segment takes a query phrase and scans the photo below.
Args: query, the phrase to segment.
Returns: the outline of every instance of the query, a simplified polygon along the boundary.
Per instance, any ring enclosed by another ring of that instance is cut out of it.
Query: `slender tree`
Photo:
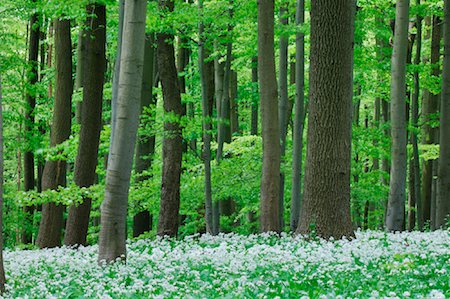
[[[405,200],[407,167],[406,146],[407,141],[406,118],[406,69],[408,42],[409,8],[409,0],[397,0],[394,38],[394,48],[392,56],[391,77],[391,136],[392,140],[391,159],[392,163],[390,177],[390,187],[386,220],[386,228],[390,231],[401,231],[404,229],[405,215]]]
[[[114,262],[117,258],[126,259],[126,222],[128,195],[133,157],[139,120],[141,88],[143,69],[145,33],[146,8],[147,0],[126,1],[124,20],[123,38],[120,67],[118,96],[114,135],[108,160],[108,165],[106,177],[105,197],[101,207],[101,227],[99,239],[99,261]]]
[[[175,62],[175,58],[173,42],[174,38],[173,34],[165,32],[157,33],[157,44],[158,66],[163,94],[165,119],[164,126],[163,155],[163,162],[160,209],[158,227],[158,235],[163,236],[176,236],[178,231],[179,221],[180,193],[180,183],[182,156],[182,129],[179,120],[182,114],[182,107],[178,76]],[[164,13],[172,12],[174,8],[174,0],[159,0],[159,8]]]
[[[147,34],[145,42],[144,61],[144,67],[142,79],[141,104],[141,115],[146,114],[153,110],[156,103],[156,99],[153,95],[155,61],[154,34]],[[155,143],[156,141],[155,134],[139,134],[138,137],[135,162],[136,181],[141,182],[149,179],[149,175],[144,175],[144,172],[150,169],[152,165],[152,160],[155,149]],[[136,237],[150,230],[152,223],[152,216],[149,210],[145,209],[137,213],[133,218],[133,236]]]
[[[450,0],[445,0],[444,9],[444,23],[443,27],[444,31],[444,51],[443,72],[442,88],[440,128],[440,156],[438,174],[438,182],[436,206],[436,228],[440,228],[448,223],[448,218],[450,214]]]
[[[73,82],[72,81],[72,48],[70,32],[70,21],[66,19],[59,19],[54,22],[55,54],[56,82],[55,80],[55,94],[51,135],[50,146],[54,147],[68,139],[71,133],[72,103]],[[36,242],[40,248],[51,247],[55,247],[61,245],[61,234],[64,223],[63,219],[64,205],[51,202],[42,205],[42,216],[40,224],[38,236]],[[55,190],[60,186],[66,186],[66,170],[67,166],[66,161],[59,160],[57,161],[47,161],[43,171],[42,186],[42,190]]]
[[[324,1],[311,1],[311,38],[310,61],[310,77],[307,156],[304,193],[299,224],[297,233],[308,234],[314,231],[321,237],[337,239],[354,236],[350,214],[350,184],[351,140],[353,60],[354,20],[355,6],[354,0],[328,0]]]
[[[303,31],[299,30],[296,35],[296,50],[295,79],[296,96],[295,99],[295,110],[293,134],[292,181],[291,204],[290,226],[292,232],[297,229],[300,216],[301,194],[301,184],[303,140],[304,114],[304,82],[305,78],[304,71],[305,50],[304,35]],[[304,13],[305,1],[303,0],[297,0],[296,7],[296,25],[298,26],[304,23]]]
[[[91,4],[87,6],[86,11],[88,16],[86,34],[85,56],[86,62],[83,75],[84,81],[81,121],[80,137],[75,165],[74,180],[77,186],[82,187],[89,187],[95,183],[96,177],[96,169],[98,161],[98,152],[102,122],[103,85],[106,66],[105,48],[106,42],[106,6],[97,4]],[[77,206],[70,206],[66,226],[66,232],[64,242],[65,245],[85,245],[87,235],[91,205],[91,198],[83,198],[83,202]]]
[[[258,135],[258,104],[259,100],[258,83],[258,59],[259,58],[256,57],[252,58],[252,75],[253,91],[253,95],[251,109],[251,135]]]
[[[4,171],[4,151],[3,130],[3,122],[2,99],[2,87],[1,76],[0,79],[0,227],[3,228],[3,193]],[[5,290],[5,286],[6,280],[3,259],[3,233],[0,236],[0,294],[3,294]]]
[[[38,60],[39,48],[39,40],[40,30],[39,17],[38,13],[33,13],[30,18],[29,25],[30,26],[28,60],[29,67],[28,74],[28,85],[26,98],[25,133],[28,140],[33,140],[33,135],[35,119],[36,93],[36,84],[38,81],[38,74],[39,64]],[[34,190],[36,185],[35,178],[35,167],[34,154],[32,148],[32,144],[28,144],[23,156],[24,160],[24,191]],[[32,235],[31,230],[33,214],[35,207],[33,206],[26,206],[24,209],[25,215],[23,232],[21,238],[22,243],[27,244],[31,243],[32,239]]]
[[[278,94],[275,68],[274,45],[274,0],[260,0],[258,3],[258,69],[261,104],[261,115],[263,146],[263,160],[261,184],[261,231],[266,232],[270,231],[279,232],[281,230],[279,218],[280,162],[280,133],[278,109]]]

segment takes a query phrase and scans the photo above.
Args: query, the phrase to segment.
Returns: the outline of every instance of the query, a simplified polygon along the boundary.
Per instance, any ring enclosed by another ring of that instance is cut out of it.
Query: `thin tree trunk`
[[[237,100],[238,96],[238,75],[236,71],[232,71],[231,73],[230,82],[230,125],[231,135],[240,133],[239,132],[239,119],[238,104]]]
[[[306,169],[304,195],[302,205],[300,223],[296,233],[308,234],[314,231],[319,237],[339,239],[343,237],[354,237],[350,213],[350,185],[351,143],[353,55],[355,0],[327,0],[311,3],[311,38],[310,61],[310,106],[308,121],[307,165]]]
[[[438,180],[436,206],[436,228],[440,228],[444,226],[448,223],[450,212],[450,0],[445,0],[444,13],[444,23],[443,27],[444,35],[444,52],[442,88],[441,106],[440,131],[440,157],[438,171]]]
[[[4,171],[4,151],[3,130],[3,121],[2,98],[2,87],[1,76],[0,79],[0,227],[3,228],[3,193]],[[3,294],[5,291],[5,286],[6,280],[3,259],[3,233],[0,236],[0,294]]]
[[[25,136],[33,140],[35,120],[36,95],[35,86],[38,81],[38,70],[39,64],[38,60],[40,28],[38,13],[34,13],[30,18],[29,26],[30,26],[28,59],[29,69],[27,74],[29,89],[27,89],[26,100],[27,103],[25,117]],[[35,180],[35,169],[34,156],[31,142],[27,141],[28,146],[23,155],[24,163],[23,162],[24,178],[24,191],[29,191],[34,190],[36,185]],[[23,228],[21,236],[21,240],[23,244],[28,244],[32,242],[32,231],[33,217],[35,206],[26,206],[24,209],[24,219]]]
[[[289,36],[284,33],[280,36],[279,43],[280,54],[279,57],[279,99],[278,106],[281,150],[280,155],[281,163],[284,164],[286,149],[286,143],[288,119],[288,101],[289,103],[288,94],[288,56]],[[280,229],[283,230],[284,226],[284,196],[285,174],[282,170],[280,173],[279,200],[279,213]],[[282,27],[287,27],[288,23],[288,3],[285,2],[281,4],[280,11],[280,22]]]
[[[423,124],[422,144],[437,144],[438,133],[438,129],[433,127],[430,123],[433,119],[433,115],[438,112],[438,95],[434,95],[428,90],[424,90],[422,111],[424,126]],[[431,208],[433,195],[433,175],[436,171],[433,167],[434,162],[431,160],[423,161],[422,184],[422,196],[423,218],[423,223],[431,222],[432,209]],[[439,17],[433,15],[431,38],[431,58],[430,62],[433,66],[431,75],[438,78],[440,70],[439,67],[441,31],[441,26]]]
[[[176,236],[178,232],[179,220],[180,194],[180,182],[182,158],[182,129],[178,119],[181,117],[182,111],[181,97],[175,62],[174,47],[172,42],[174,38],[173,35],[166,33],[160,33],[157,37],[158,67],[161,80],[163,94],[165,114],[173,114],[178,120],[166,120],[164,124],[163,157],[163,164],[160,208],[158,228],[158,235],[163,236]],[[161,10],[165,10],[171,12],[174,8],[174,0],[159,0],[159,6]]]
[[[153,34],[147,34],[145,42],[144,68],[142,80],[141,103],[141,116],[148,111],[155,109],[156,102],[156,98],[153,97],[154,75],[155,53]],[[139,135],[137,144],[135,164],[136,180],[138,183],[149,179],[150,177],[146,175],[143,175],[143,172],[152,168],[152,161],[155,150],[156,137],[154,133],[149,136],[145,135]],[[151,230],[153,218],[148,209],[141,211],[133,217],[133,237],[137,237],[142,234]]]
[[[84,85],[83,84],[85,71],[86,59],[86,47],[87,39],[85,35],[86,34],[85,30],[80,30],[78,37],[77,52],[77,63],[76,67],[75,86],[74,85],[75,91],[79,91]],[[82,121],[82,101],[76,103],[76,107],[75,112],[76,120],[79,125]]]
[[[408,30],[409,20],[408,16],[409,10],[409,0],[397,0],[396,13],[394,40],[394,48],[392,56],[391,83],[391,108],[392,116],[391,127],[392,145],[391,158],[392,164],[390,178],[390,188],[387,213],[386,218],[386,226],[389,231],[401,231],[404,229],[406,189],[407,160],[406,153],[406,140],[407,136],[406,123],[406,69],[408,42]]]
[[[298,31],[296,35],[296,50],[295,83],[296,91],[293,136],[292,188],[291,197],[291,208],[290,227],[292,232],[295,232],[298,226],[300,219],[300,214],[302,193],[301,189],[302,179],[301,180],[303,158],[302,154],[303,150],[303,139],[304,117],[305,112],[304,107],[305,55],[305,49],[304,34],[302,31]],[[296,7],[296,26],[303,25],[305,20],[305,0],[297,0]]]
[[[274,44],[274,0],[260,0],[258,3],[258,70],[261,104],[262,137],[263,139],[263,159],[261,185],[261,232],[267,232],[272,231],[277,232],[281,231],[279,218],[280,166],[280,133],[278,107],[278,96],[275,65]]]
[[[55,51],[56,85],[50,146],[54,147],[68,139],[71,133],[71,112],[73,85],[72,78],[72,49],[70,31],[70,20],[56,20],[54,24],[55,32]],[[50,202],[42,205],[42,216],[36,243],[40,248],[51,247],[55,247],[61,245],[61,234],[63,226],[63,215],[64,207],[63,205]],[[59,160],[57,161],[47,161],[44,168],[42,183],[42,190],[55,190],[60,186],[66,186],[66,161]]]
[[[126,6],[124,18],[123,39],[121,55],[118,96],[117,100],[116,125],[114,130],[106,175],[105,197],[101,207],[101,227],[99,239],[99,261],[114,262],[117,258],[126,259],[126,223],[128,196],[133,157],[139,120],[141,87],[143,68],[146,12],[146,0],[126,1]]]
[[[98,162],[98,152],[102,122],[103,85],[106,67],[106,6],[97,4],[92,4],[87,6],[86,11],[88,16],[86,35],[86,47],[85,58],[86,64],[84,68],[83,81],[84,81],[81,122],[80,136],[77,155],[75,164],[74,179],[77,186],[82,187],[89,187],[95,183],[96,177],[96,169]],[[83,202],[76,206],[74,205],[69,208],[64,245],[86,245],[86,241],[88,229],[91,205],[91,198],[83,198]]]
[[[252,81],[254,88],[253,87],[253,92],[251,110],[251,135],[255,135],[254,136],[258,135],[258,104],[259,100],[258,85],[258,59],[259,58],[256,57],[252,58]]]
[[[419,127],[418,123],[419,119],[419,99],[420,87],[419,74],[418,70],[414,70],[414,90],[411,102],[411,118],[413,130],[411,133],[411,140],[413,151],[413,162],[410,164],[412,168],[409,170],[413,172],[413,177],[414,185],[413,183],[414,192],[411,199],[415,204],[416,209],[413,217],[414,210],[411,211],[409,215],[410,230],[414,229],[415,225],[415,219],[416,217],[419,230],[423,230],[423,217],[421,197],[420,166],[420,162],[418,146],[418,135]],[[417,14],[416,19],[417,34],[416,32],[416,50],[414,62],[416,66],[420,65],[422,42],[422,17]],[[416,5],[420,5],[420,0],[416,0]],[[414,217],[414,225],[411,224]]]

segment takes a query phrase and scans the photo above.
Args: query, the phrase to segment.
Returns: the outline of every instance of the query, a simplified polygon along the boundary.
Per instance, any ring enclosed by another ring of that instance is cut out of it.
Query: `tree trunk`
[[[154,64],[156,63],[155,58],[154,38],[152,34],[147,34],[145,42],[144,67],[142,80],[141,103],[141,115],[146,114],[146,110],[151,111],[155,108],[156,100],[153,96],[154,76]],[[149,136],[139,134],[138,138],[135,163],[135,171],[137,176],[136,181],[141,182],[149,179],[150,177],[142,174],[145,171],[151,169],[153,156],[155,151],[155,147],[156,139],[154,134]],[[142,234],[151,230],[152,218],[153,218],[149,210],[143,210],[134,216],[133,221],[133,237],[137,237]]]
[[[420,173],[420,165],[418,145],[418,135],[419,127],[418,123],[419,119],[419,99],[420,87],[419,74],[418,70],[414,70],[414,90],[411,102],[411,118],[413,130],[411,133],[411,141],[413,149],[413,162],[410,164],[412,168],[409,170],[413,172],[414,192],[411,201],[415,202],[416,211],[412,210],[409,216],[410,230],[414,229],[415,225],[415,219],[416,217],[419,230],[423,230],[423,218],[422,211]],[[420,65],[422,42],[422,17],[417,14],[416,19],[417,34],[416,32],[416,52],[414,62],[416,66]],[[420,5],[420,0],[416,0],[416,5]],[[414,217],[414,225],[410,224]]]
[[[230,125],[231,135],[240,133],[239,132],[239,121],[238,104],[237,100],[238,96],[238,75],[236,71],[232,71],[231,73],[230,82]]]
[[[56,85],[50,145],[53,147],[63,142],[69,138],[71,131],[71,112],[73,85],[72,78],[72,55],[70,31],[70,20],[56,20],[54,24],[55,32],[55,51]],[[39,248],[54,247],[61,245],[61,233],[63,226],[63,217],[64,205],[53,203],[45,203],[42,207],[42,216],[40,224],[39,233],[36,242]],[[47,161],[43,170],[42,189],[44,191],[49,189],[55,190],[60,186],[66,186],[66,162],[62,160],[56,161]]]
[[[252,58],[252,74],[253,92],[251,110],[251,135],[255,135],[254,136],[258,135],[258,104],[259,100],[258,85],[258,59],[259,58],[256,57]]]
[[[310,97],[310,106],[308,122],[307,164],[305,178],[304,196],[302,206],[300,223],[296,233],[307,234],[314,232],[320,237],[337,239],[354,236],[350,214],[350,179],[351,145],[352,97],[352,81],[355,1],[351,0],[329,0],[317,2],[313,1],[311,7]]]
[[[397,0],[396,13],[394,40],[394,48],[392,56],[391,83],[391,136],[392,140],[391,159],[392,163],[390,177],[390,187],[386,220],[386,226],[389,231],[401,231],[404,229],[406,189],[406,176],[407,172],[406,149],[406,140],[407,136],[406,123],[406,69],[408,42],[408,29],[409,21],[408,17],[409,11],[409,0]]]
[[[83,84],[85,71],[86,61],[86,47],[87,39],[85,35],[86,31],[81,29],[78,36],[77,53],[77,63],[76,67],[75,86],[74,85],[75,91],[79,91],[84,85]],[[82,101],[76,103],[76,107],[75,112],[76,120],[79,125],[82,121]]]
[[[444,13],[444,52],[442,88],[440,128],[440,155],[438,171],[438,180],[436,206],[436,228],[440,228],[444,226],[448,223],[448,217],[450,213],[450,0],[445,0]]]
[[[437,144],[438,133],[438,129],[433,127],[429,122],[434,120],[433,115],[438,112],[438,95],[434,95],[429,90],[424,90],[422,114],[424,123],[423,127],[422,144]],[[432,212],[431,212],[433,184],[433,173],[435,173],[433,166],[434,162],[431,160],[423,161],[422,184],[422,196],[423,218],[424,223],[430,222],[432,218],[431,216]],[[431,75],[437,77],[440,71],[439,66],[441,31],[441,26],[439,17],[433,15],[433,25],[431,35],[431,63],[433,66]]]
[[[301,197],[302,199],[301,186],[302,180],[301,180],[303,156],[302,157],[303,147],[304,109],[304,86],[305,76],[304,72],[305,64],[305,50],[304,33],[300,30],[296,35],[296,53],[295,76],[295,83],[296,91],[293,136],[292,188],[291,197],[291,206],[290,227],[292,232],[296,231],[300,219]],[[303,25],[305,20],[305,0],[297,0],[296,7],[296,26]]]
[[[198,61],[202,92],[202,115],[203,137],[203,159],[205,170],[205,183],[204,187],[205,199],[205,212],[206,232],[212,235],[217,235],[218,231],[214,227],[213,214],[212,188],[211,183],[211,161],[212,117],[212,106],[214,99],[214,62],[205,62],[206,50],[204,34],[204,25],[202,21],[199,22],[199,35],[200,39],[198,51]],[[200,12],[200,17],[203,17],[203,1],[199,0],[198,5]]]
[[[4,171],[4,151],[3,130],[3,122],[2,99],[2,89],[1,76],[0,79],[0,227],[3,228],[3,193]],[[6,280],[3,259],[3,233],[0,236],[0,294],[3,294],[5,291],[5,286]]]
[[[34,13],[30,18],[29,27],[30,25],[29,45],[28,60],[29,68],[27,78],[28,76],[29,89],[34,89],[36,84],[38,81],[38,62],[39,44],[40,26],[37,13]],[[24,191],[30,191],[35,189],[35,167],[33,149],[33,147],[27,139],[27,150],[23,153],[24,163]],[[25,117],[25,136],[32,140],[34,135],[36,97],[36,91],[34,90],[27,90],[26,101],[27,103]],[[33,216],[35,208],[34,206],[26,206],[24,209],[24,220],[21,240],[23,244],[28,244],[32,242],[32,232]]]
[[[158,235],[163,236],[167,235],[172,237],[177,235],[179,223],[180,191],[180,182],[182,158],[182,129],[178,119],[181,117],[182,111],[181,97],[175,62],[174,47],[172,42],[174,38],[173,35],[166,33],[159,33],[157,37],[158,65],[161,81],[163,94],[165,115],[170,114],[176,117],[178,120],[165,120],[164,125],[163,156],[163,164],[160,208],[158,228]],[[173,11],[174,7],[174,0],[159,0],[159,6],[161,10]]]
[[[106,6],[97,4],[92,4],[87,6],[86,11],[88,16],[86,35],[86,50],[85,54],[86,64],[84,68],[83,81],[84,81],[81,122],[80,135],[77,158],[75,163],[74,180],[77,186],[82,187],[89,187],[95,183],[96,177],[96,169],[98,162],[98,152],[102,122],[103,85],[106,67],[106,59],[105,55],[106,45]],[[88,228],[91,205],[91,198],[83,198],[83,202],[76,206],[71,206],[69,209],[64,244],[69,246],[74,245],[86,245],[86,241]]]
[[[101,207],[101,228],[99,238],[99,261],[114,262],[117,258],[126,259],[126,223],[128,196],[133,157],[139,120],[140,100],[143,68],[145,31],[146,9],[147,1],[143,0],[126,1],[126,6],[124,18],[123,39],[121,56],[115,127],[108,162],[108,167],[106,175],[105,197]]]
[[[280,166],[280,133],[278,109],[278,95],[276,77],[274,47],[274,0],[260,0],[258,3],[258,70],[261,104],[261,113],[263,148],[263,160],[261,184],[261,232],[267,232],[272,231],[277,232],[281,231],[279,218]]]
[[[280,155],[281,163],[284,163],[286,148],[286,143],[288,119],[288,101],[289,103],[288,94],[288,55],[289,37],[286,33],[282,33],[279,40],[279,47],[280,51],[279,60],[279,100],[278,105],[281,149]],[[285,174],[282,170],[280,173],[279,200],[279,213],[280,229],[283,230],[284,226],[284,196]],[[288,23],[288,3],[285,2],[281,4],[280,11],[280,22],[282,27],[287,27]]]

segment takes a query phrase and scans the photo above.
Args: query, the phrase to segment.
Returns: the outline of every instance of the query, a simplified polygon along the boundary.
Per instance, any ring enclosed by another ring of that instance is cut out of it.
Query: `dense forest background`
[[[198,233],[234,232],[248,234],[263,231],[295,231],[299,222],[310,118],[310,54],[312,29],[320,30],[319,21],[311,25],[310,11],[315,8],[309,1],[275,0],[273,45],[261,43],[258,62],[258,27],[265,24],[263,19],[258,22],[258,1],[239,0],[171,1],[132,1],[128,4],[115,1],[85,1],[3,0],[0,6],[0,68],[3,104],[5,182],[4,187],[3,234],[6,247],[50,247],[65,244],[96,244],[100,233],[101,203],[113,186],[122,199],[101,210],[110,217],[126,215],[125,226],[104,228],[123,230],[127,237],[147,238],[156,234],[182,237]],[[352,102],[351,166],[350,185],[351,229],[385,229],[390,184],[397,186],[390,169],[398,151],[391,151],[392,117],[399,117],[393,109],[391,65],[394,65],[396,10],[407,1],[359,0],[355,7],[354,35],[337,32],[336,39],[351,37],[354,46],[353,69]],[[449,102],[448,97],[440,99],[443,49],[444,0],[418,0],[407,7],[406,16],[409,20],[404,43],[396,45],[406,56],[404,109],[407,174],[400,208],[391,210],[399,220],[387,228],[391,230],[426,230],[441,227],[446,204],[436,201],[440,150],[439,143],[440,101]],[[269,140],[263,131],[279,129],[280,149],[265,155],[279,156],[280,175],[267,177],[268,169],[263,164],[263,140]],[[110,142],[112,129],[132,135],[133,123],[123,123],[120,118],[141,113],[135,155],[133,138]],[[279,193],[271,198],[274,209],[260,209],[262,196],[266,199],[273,180],[279,180]],[[258,68],[267,66],[263,56],[270,57],[272,49],[276,63],[276,78]],[[138,74],[132,62],[140,55],[142,77],[131,76],[120,85],[118,73]],[[109,162],[117,175],[110,187],[104,187]],[[272,82],[278,94],[277,102],[262,102],[273,88],[263,82]],[[119,173],[133,167],[128,199],[126,177]],[[325,165],[322,175],[309,179],[320,184],[329,171]],[[128,154],[128,158],[118,162],[107,155],[111,152],[116,156]],[[271,127],[270,113],[277,113],[277,127]],[[332,130],[338,137],[343,129],[337,121]],[[121,97],[130,99],[127,105],[113,102]],[[338,106],[330,115],[346,114]],[[123,5],[135,6],[127,12],[123,13]],[[128,17],[138,21],[127,27]],[[325,202],[335,214],[336,205]],[[171,61],[177,62],[174,75]],[[269,217],[276,218],[277,226]],[[115,242],[105,237],[104,242]],[[332,235],[350,235],[340,232]]]

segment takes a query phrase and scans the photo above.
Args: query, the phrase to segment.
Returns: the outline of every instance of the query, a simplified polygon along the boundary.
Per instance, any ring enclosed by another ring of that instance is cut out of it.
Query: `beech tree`
[[[2,95],[2,81],[0,76],[0,226],[3,232],[3,193],[4,171],[4,151],[3,130],[3,111],[2,104],[3,106]],[[5,286],[6,280],[3,259],[3,233],[0,236],[0,295],[5,291]]]
[[[436,228],[439,228],[448,223],[448,218],[450,214],[450,0],[445,0],[444,9],[444,23],[443,27],[444,35],[444,56],[442,76],[442,90],[440,118],[440,154],[438,176],[437,196],[436,205]]]
[[[53,115],[51,130],[51,140],[50,145],[54,147],[68,139],[71,133],[71,123],[72,113],[71,109],[72,101],[73,84],[72,79],[72,48],[70,32],[70,21],[66,19],[59,19],[54,22],[55,58],[55,62],[56,76]],[[40,248],[51,247],[55,247],[61,245],[61,236],[63,225],[63,219],[64,205],[51,202],[42,205],[42,213],[38,236],[36,242]],[[67,163],[62,159],[57,161],[46,161],[45,166],[43,171],[42,186],[43,191],[50,189],[55,190],[60,186],[66,186],[66,177]]]
[[[179,220],[180,194],[180,185],[182,154],[182,130],[179,122],[182,114],[182,109],[178,75],[175,63],[174,45],[173,44],[174,36],[170,33],[164,32],[157,34],[157,44],[158,66],[163,93],[164,107],[164,113],[167,118],[164,122],[163,159],[162,181],[161,188],[161,197],[158,228],[158,235],[163,236],[176,236],[178,232]],[[174,0],[159,0],[159,8],[164,13],[168,13],[174,10]]]
[[[101,227],[99,239],[99,262],[103,261],[110,262],[114,261],[118,258],[126,259],[126,220],[131,171],[139,119],[141,89],[143,85],[135,83],[142,81],[144,53],[146,9],[147,0],[135,0],[125,2],[125,8],[123,36],[117,105],[114,133],[112,140],[111,151],[109,155],[106,179],[105,196],[101,208]]]
[[[354,21],[355,5],[354,0],[327,0],[325,1],[312,1],[311,6],[310,88],[309,94],[308,135],[304,194],[299,225],[296,233],[308,234],[314,231],[319,237],[337,239],[354,236],[350,215],[350,180],[351,146],[352,98]]]
[[[274,0],[260,0],[258,3],[258,71],[261,105],[261,118],[263,145],[263,160],[261,184],[261,231],[266,232],[270,231],[279,232],[281,230],[279,218],[280,166],[280,131],[278,111],[278,95],[275,66],[274,47]]]
[[[390,187],[386,219],[386,228],[391,231],[403,231],[405,224],[405,210],[406,188],[407,164],[406,149],[407,139],[406,116],[406,69],[408,42],[409,8],[409,0],[398,0],[396,7],[396,14],[394,36],[394,47],[392,55],[391,78],[391,135],[392,141],[391,158]]]
[[[97,4],[89,4],[86,9],[87,14],[89,17],[86,24],[87,28],[85,32],[85,63],[83,77],[83,95],[81,119],[80,139],[78,147],[78,152],[75,164],[74,182],[80,187],[89,187],[95,183],[96,177],[96,170],[98,159],[98,152],[100,137],[100,133],[102,126],[102,111],[103,93],[104,75],[106,67],[105,49],[106,43],[106,6]],[[91,198],[84,198],[83,202],[77,206],[70,206],[66,226],[66,231],[64,245],[74,245],[78,244],[85,245],[88,228],[91,205]]]

